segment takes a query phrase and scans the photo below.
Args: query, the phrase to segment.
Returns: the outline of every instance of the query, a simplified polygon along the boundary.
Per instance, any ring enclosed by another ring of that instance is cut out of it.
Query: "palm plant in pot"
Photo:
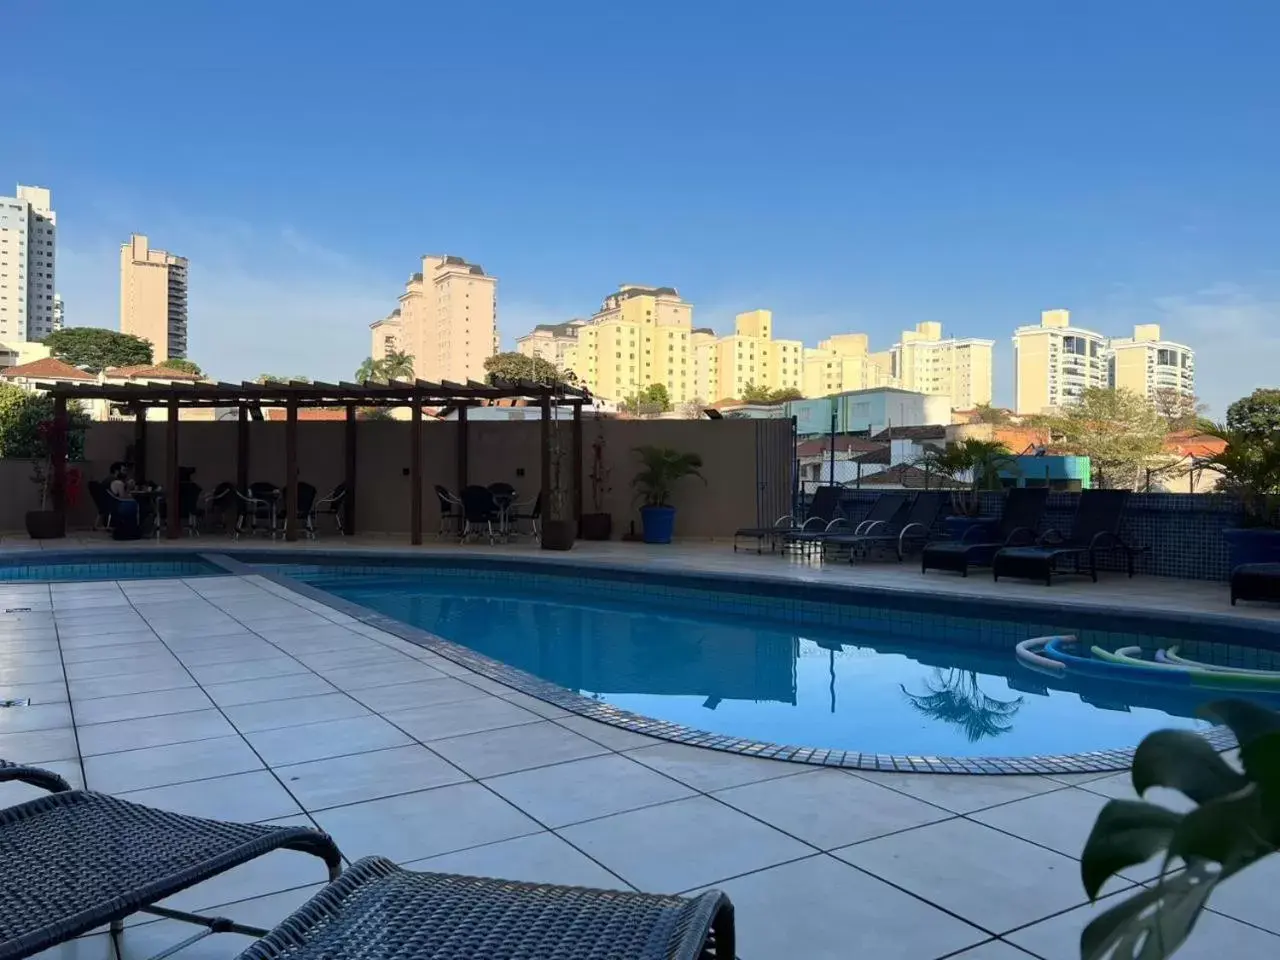
[[[1016,458],[1002,442],[975,438],[968,438],[949,444],[944,448],[927,450],[918,463],[928,473],[934,473],[952,481],[955,485],[951,492],[952,514],[944,519],[944,528],[949,536],[959,540],[973,526],[990,526],[998,522],[997,518],[981,517],[982,493],[1001,490],[1001,471],[1009,469],[1016,465]]]
[[[1220,474],[1218,490],[1236,497],[1242,508],[1237,526],[1223,531],[1229,550],[1231,568],[1248,563],[1280,562],[1280,432],[1263,433],[1218,427],[1210,433],[1226,442],[1223,450],[1201,461],[1200,466]]]
[[[644,543],[664,544],[671,542],[674,527],[675,509],[670,503],[673,485],[678,481],[691,475],[706,482],[700,471],[702,460],[697,453],[684,453],[668,448],[647,445],[633,448],[643,465],[632,482],[642,503],[641,512]]]

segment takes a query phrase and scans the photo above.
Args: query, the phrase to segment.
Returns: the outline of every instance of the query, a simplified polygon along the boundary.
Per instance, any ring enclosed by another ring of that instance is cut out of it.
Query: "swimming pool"
[[[585,570],[573,575],[524,574],[499,569],[295,567],[279,568],[289,576],[621,710],[735,738],[873,755],[921,757],[1035,757],[1126,750],[1157,728],[1210,729],[1194,716],[1204,691],[1077,677],[1046,677],[1019,666],[1012,652],[1018,640],[1049,633],[1076,632],[1085,643],[1107,647],[1180,645],[1191,654],[1273,668],[1275,656],[1265,650],[1208,643],[1192,629],[1146,634],[1048,621],[990,619],[949,600],[955,615],[891,605],[814,604],[810,601],[678,587],[654,590],[632,578],[595,579]]]
[[[96,557],[80,552],[63,558],[56,554],[21,558],[7,558],[0,562],[0,583],[15,583],[145,579],[226,575],[225,570],[197,556],[187,553],[177,553],[173,555],[123,559],[118,555]]]

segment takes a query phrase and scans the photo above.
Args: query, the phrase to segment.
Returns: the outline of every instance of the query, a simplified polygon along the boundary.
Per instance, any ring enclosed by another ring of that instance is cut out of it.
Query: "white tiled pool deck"
[[[1079,932],[1091,913],[1081,887],[1077,857],[1096,814],[1108,797],[1129,795],[1127,774],[1054,778],[912,775],[817,769],[656,741],[566,713],[259,577],[0,585],[0,610],[29,609],[0,615],[0,697],[31,697],[32,706],[0,710],[0,757],[49,767],[93,789],[181,812],[233,820],[313,823],[331,834],[350,860],[376,852],[414,868],[665,892],[721,887],[737,905],[740,957],[1014,960],[1075,960]],[[271,927],[318,888],[324,869],[311,857],[279,851],[175,897],[173,903]],[[1223,886],[1179,959],[1194,960],[1280,956],[1280,914],[1273,905],[1280,864],[1267,862]],[[823,569],[731,553],[719,545],[645,552],[646,563],[812,578],[848,577],[907,588],[901,568]],[[1055,584],[1052,598],[1066,603],[1102,599],[1228,613],[1222,586],[1105,579],[1101,584]],[[125,955],[144,957],[189,932],[170,921],[141,921],[125,931]],[[178,955],[193,958],[233,957],[249,940],[219,934]],[[53,952],[75,960],[109,958],[110,940],[97,934]],[[930,577],[929,589],[985,591],[990,578]],[[606,544],[574,552],[606,563],[641,548]],[[1134,869],[1112,892],[1152,879],[1152,867]],[[0,802],[16,802],[34,791],[3,784]],[[1239,616],[1276,616],[1275,611],[1241,608]],[[214,553],[225,540],[199,544]]]

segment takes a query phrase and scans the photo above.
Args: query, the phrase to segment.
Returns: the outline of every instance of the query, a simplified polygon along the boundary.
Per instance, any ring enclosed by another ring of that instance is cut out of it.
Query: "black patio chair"
[[[333,517],[339,535],[345,535],[345,506],[348,490],[345,482],[341,482],[332,490],[330,494],[316,501],[313,513],[312,536],[314,540],[314,517],[322,513]]]
[[[180,518],[189,536],[198,536],[204,512],[200,504],[201,486],[191,481],[181,481],[179,485],[178,498]]]
[[[855,525],[841,516],[837,516],[819,530],[806,529],[798,532],[785,534],[782,539],[783,549],[790,548],[807,551],[816,549],[821,554],[824,541],[832,537],[843,536],[858,536],[875,532],[883,525],[894,521],[904,509],[910,499],[907,493],[887,492],[879,495],[864,518]]]
[[[45,789],[52,793],[67,791],[71,789],[70,784],[61,776],[53,772],[40,768],[14,763],[0,758],[0,782],[8,782],[13,781],[24,782]]]
[[[434,490],[440,510],[440,518],[439,535],[442,540],[446,533],[446,526],[453,525],[456,533],[461,533],[461,500],[442,485],[436,484]]]
[[[1119,529],[1130,492],[1123,490],[1105,490],[1089,489],[1081,492],[1069,537],[1052,528],[1041,535],[1032,546],[1005,547],[996,552],[992,562],[993,578],[998,581],[1001,576],[1029,579],[1042,579],[1050,586],[1059,561],[1068,558],[1074,562],[1072,573],[1082,574],[1081,561],[1086,559],[1091,580],[1097,583],[1097,555],[1100,550],[1119,549],[1124,552],[1129,578],[1134,574],[1133,557],[1137,551],[1119,537]]]
[[[1034,544],[1038,526],[1043,515],[1049,491],[1048,487],[1011,488],[1006,495],[999,524],[994,531],[985,526],[970,526],[959,540],[941,540],[929,543],[923,549],[921,559],[922,573],[932,569],[957,571],[966,577],[969,565],[989,565],[996,552],[1003,547]]]
[[[531,525],[531,533],[535,540],[540,539],[539,525],[541,518],[543,496],[540,491],[533,501],[517,502],[512,504],[507,516],[509,522],[515,525],[522,521],[529,521]]]
[[[101,528],[110,531],[115,515],[115,506],[117,499],[111,495],[105,484],[95,480],[89,480],[86,485],[95,509],[94,530]]]
[[[778,518],[772,526],[741,528],[734,533],[733,550],[738,552],[738,539],[756,539],[756,554],[762,553],[762,545],[767,541],[772,552],[777,550],[779,542],[789,534],[808,531],[817,532],[831,522],[839,514],[841,498],[845,488],[837,485],[817,486],[810,501],[806,517],[802,521],[792,513]]]
[[[303,532],[308,539],[315,539],[315,509],[318,493],[317,488],[308,482],[300,481],[296,484],[298,492],[297,497],[298,501],[294,514],[294,519],[301,523]],[[286,503],[285,510],[290,509]],[[287,487],[285,494],[287,500]]]
[[[499,517],[499,510],[492,493],[488,488],[477,485],[470,485],[463,488],[460,497],[463,523],[458,537],[461,541],[476,533],[482,528],[486,531],[490,544],[494,544],[495,536],[493,525]]]
[[[939,491],[924,491],[917,494],[906,512],[898,511],[888,520],[870,522],[862,533],[834,534],[821,540],[822,548],[848,548],[850,564],[858,558],[866,558],[874,548],[893,548],[899,563],[903,560],[907,549],[913,544],[922,544],[926,541],[948,497]]]
[[[213,528],[212,519],[217,518],[220,529],[227,529],[227,514],[235,510],[238,514],[238,498],[235,484],[228,481],[224,481],[217,484],[213,490],[205,497],[202,509],[202,518],[206,529]]]
[[[237,540],[247,524],[250,534],[256,533],[259,527],[265,527],[274,540],[277,533],[280,493],[275,484],[263,481],[251,483],[247,491],[234,491],[240,502],[240,510],[237,519],[235,535]]]
[[[1251,563],[1238,565],[1232,569],[1230,576],[1230,600],[1233,607],[1239,600],[1271,602],[1280,602],[1280,563]]]

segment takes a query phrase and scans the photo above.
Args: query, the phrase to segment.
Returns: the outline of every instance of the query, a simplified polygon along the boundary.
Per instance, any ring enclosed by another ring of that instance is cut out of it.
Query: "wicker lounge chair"
[[[62,777],[54,772],[35,767],[27,766],[0,759],[0,782],[13,781],[24,782],[47,790],[53,793],[71,790],[70,784]]]
[[[1238,600],[1280,602],[1280,563],[1255,563],[1236,566],[1230,573],[1231,604],[1234,606]]]
[[[776,550],[780,540],[790,534],[808,531],[817,532],[833,521],[839,513],[841,497],[844,487],[827,485],[817,487],[809,505],[808,515],[803,522],[797,523],[797,516],[790,514],[782,516],[771,527],[759,527],[741,528],[735,531],[733,549],[738,552],[738,539],[756,539],[756,553],[761,553],[764,542],[768,542],[771,552]]]
[[[1054,530],[1049,530],[1039,538],[1034,546],[1005,547],[996,552],[992,562],[993,577],[998,581],[1001,576],[1031,579],[1043,579],[1048,586],[1060,560],[1070,558],[1074,564],[1073,573],[1082,573],[1081,560],[1088,560],[1087,572],[1093,581],[1097,582],[1097,554],[1100,550],[1121,549],[1126,557],[1128,575],[1132,578],[1134,571],[1133,558],[1136,551],[1119,537],[1119,529],[1129,495],[1129,490],[1090,490],[1081,492],[1069,538]]]
[[[882,493],[873,503],[865,518],[854,526],[842,517],[835,518],[820,530],[804,530],[783,536],[784,549],[790,547],[804,550],[815,549],[821,552],[829,538],[855,536],[871,533],[883,525],[892,522],[905,507],[909,498],[906,493]]]
[[[418,960],[533,960],[540,957],[579,960],[733,960],[735,947],[733,908],[727,897],[713,890],[694,898],[590,889],[408,871],[383,858],[369,857],[359,861],[271,932],[243,952],[238,960]]]
[[[1034,544],[1037,528],[1043,514],[1049,491],[1047,487],[1012,488],[1007,493],[1000,522],[994,533],[986,527],[971,526],[959,540],[942,540],[927,544],[922,552],[921,561],[922,573],[932,569],[956,571],[967,577],[969,565],[989,565],[996,552],[1003,547]]]
[[[220,822],[165,812],[92,792],[65,790],[0,810],[0,857],[10,868],[0,873],[0,960],[17,960],[50,948],[107,923],[117,935],[125,918],[139,911],[205,926],[199,937],[215,931],[260,935],[260,931],[221,919],[204,917],[155,905],[169,896],[269,852],[282,848],[312,854],[324,860],[330,881],[338,876],[341,864],[340,852],[326,834],[310,828]]]
[[[925,542],[944,505],[944,496],[941,492],[927,491],[917,494],[906,513],[899,520],[896,516],[887,521],[862,524],[865,528],[862,533],[831,535],[822,541],[823,547],[849,548],[849,563],[860,557],[866,558],[874,548],[892,548],[901,562],[910,544]]]

